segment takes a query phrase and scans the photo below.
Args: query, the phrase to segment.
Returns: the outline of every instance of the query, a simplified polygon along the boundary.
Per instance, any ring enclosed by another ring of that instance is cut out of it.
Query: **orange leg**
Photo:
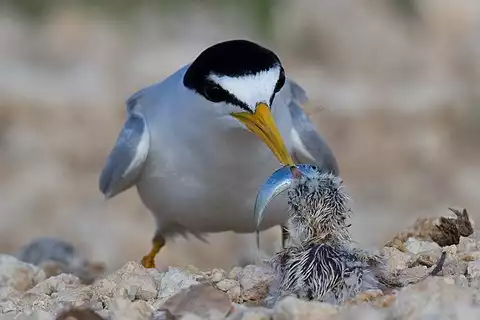
[[[155,268],[155,258],[161,249],[165,244],[165,240],[162,235],[156,234],[152,241],[152,247],[150,251],[147,255],[142,258],[141,264],[146,268]]]

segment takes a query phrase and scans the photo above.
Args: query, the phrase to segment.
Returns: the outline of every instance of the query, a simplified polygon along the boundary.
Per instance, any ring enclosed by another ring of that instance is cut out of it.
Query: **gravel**
[[[388,271],[398,284],[383,292],[379,290],[363,293],[341,305],[301,300],[295,297],[285,297],[269,308],[265,302],[273,276],[273,271],[263,266],[249,265],[228,270],[217,269],[203,271],[191,266],[183,268],[170,268],[165,272],[143,268],[138,262],[130,261],[118,270],[108,275],[99,275],[92,281],[87,283],[71,272],[49,275],[39,266],[27,263],[9,255],[0,255],[0,319],[164,319],[291,320],[302,319],[480,319],[480,242],[477,231],[467,236],[459,235],[457,243],[451,244],[451,235],[448,241],[429,239],[425,231],[415,227],[415,231],[404,232],[408,237],[396,237],[379,250],[379,254],[388,259]],[[439,239],[438,231],[434,238]]]

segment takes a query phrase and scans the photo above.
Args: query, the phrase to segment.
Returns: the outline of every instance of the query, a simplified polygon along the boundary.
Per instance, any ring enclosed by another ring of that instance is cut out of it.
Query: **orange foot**
[[[142,258],[141,263],[144,268],[156,268],[155,263],[155,258],[157,254],[158,254],[160,250],[165,244],[165,240],[162,236],[158,235],[156,235],[153,240],[152,243],[152,247],[150,251],[147,255]]]
[[[141,263],[144,268],[156,268],[155,263],[154,255],[153,258],[151,255],[147,255],[142,258]]]

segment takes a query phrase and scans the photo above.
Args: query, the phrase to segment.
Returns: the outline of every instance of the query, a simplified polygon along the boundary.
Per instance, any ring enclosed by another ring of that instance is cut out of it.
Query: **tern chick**
[[[282,192],[288,190],[288,203],[290,214],[287,224],[289,242],[286,247],[271,259],[270,264],[279,276],[271,288],[271,294],[267,302],[271,303],[286,295],[293,295],[299,298],[339,304],[363,291],[380,289],[384,287],[381,280],[386,268],[380,257],[354,247],[349,234],[347,220],[352,212],[348,206],[348,196],[339,177],[329,173],[323,173],[314,165],[298,165],[294,168],[284,167],[276,171],[262,187],[259,192],[255,209],[258,225],[263,217],[263,211],[271,199]],[[291,170],[296,170],[298,174],[292,175]]]

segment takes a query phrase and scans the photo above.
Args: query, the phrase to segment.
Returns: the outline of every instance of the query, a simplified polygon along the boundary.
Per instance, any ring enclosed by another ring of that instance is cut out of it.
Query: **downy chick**
[[[314,165],[298,165],[294,167],[284,167],[274,172],[259,191],[255,208],[256,222],[260,224],[264,210],[270,200],[283,191],[288,191],[288,205],[290,213],[287,225],[289,240],[286,247],[270,259],[270,265],[278,275],[271,288],[271,293],[268,301],[273,302],[284,296],[291,295],[308,300],[314,300],[339,304],[365,290],[382,289],[381,276],[386,270],[385,264],[380,257],[354,247],[349,233],[347,221],[351,213],[348,203],[349,197],[345,191],[340,178],[330,173],[323,173]]]

